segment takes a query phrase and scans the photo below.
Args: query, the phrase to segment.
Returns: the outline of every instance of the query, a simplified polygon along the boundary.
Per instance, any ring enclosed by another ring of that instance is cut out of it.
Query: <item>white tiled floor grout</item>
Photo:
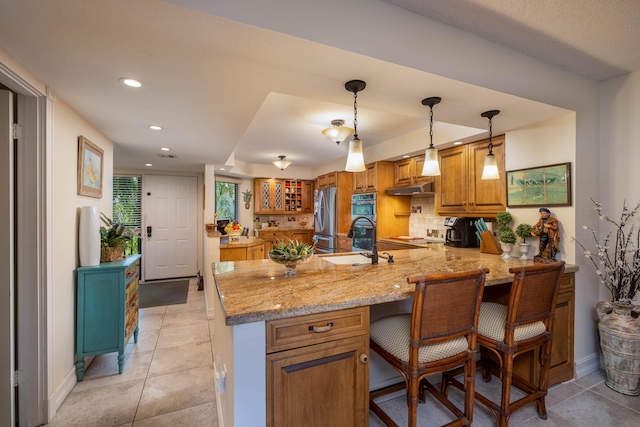
[[[195,279],[191,279],[187,304],[141,309],[139,343],[134,345],[133,340],[128,344],[123,375],[117,375],[116,353],[97,356],[86,372],[84,381],[77,384],[60,408],[50,426],[79,427],[159,427],[179,425],[217,427],[217,416],[213,386],[213,357],[212,320],[207,320],[204,302],[204,292],[197,290]],[[543,426],[547,427],[636,426],[640,417],[640,397],[625,396],[611,390],[604,383],[604,373],[599,371],[584,378],[552,387],[546,400],[549,419],[545,421],[538,418],[533,404],[523,408],[512,416],[509,424],[513,427]],[[428,403],[419,407],[419,426],[441,425],[444,412],[428,399]],[[384,408],[400,424],[406,420],[406,409],[404,396],[384,402]],[[493,418],[481,404],[475,405],[473,426],[487,427],[496,425]],[[499,380],[486,384],[478,379],[476,389],[489,395],[499,389]],[[383,426],[379,419],[370,412],[370,427]]]

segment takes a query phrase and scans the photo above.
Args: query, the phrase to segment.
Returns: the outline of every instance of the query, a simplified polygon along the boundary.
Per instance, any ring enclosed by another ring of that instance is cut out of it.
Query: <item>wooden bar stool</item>
[[[491,302],[483,302],[480,311],[477,340],[483,357],[478,363],[485,381],[490,381],[492,373],[502,380],[501,401],[495,402],[475,391],[475,398],[492,411],[499,427],[507,427],[509,419],[513,412],[531,402],[536,401],[538,414],[541,419],[547,419],[545,400],[547,394],[552,346],[552,337],[557,298],[564,271],[565,261],[510,269],[514,277],[509,295],[508,306]],[[537,383],[526,380],[513,372],[514,359],[518,356],[538,348],[539,377]],[[456,372],[451,372],[443,376],[442,391],[446,394],[448,383],[460,388],[463,384],[452,378]],[[527,394],[514,402],[510,402],[511,385]]]
[[[379,397],[404,388],[407,388],[408,426],[416,427],[418,400],[425,401],[426,391],[430,392],[458,418],[447,426],[468,426],[472,422],[475,369],[475,354],[478,318],[487,269],[480,269],[471,271],[414,276],[407,279],[408,283],[416,284],[412,313],[389,316],[372,322],[370,332],[370,347],[402,374],[405,382],[370,392],[370,409],[388,426],[398,426],[373,400]],[[448,371],[460,365],[464,365],[465,377],[464,386],[465,398],[463,412],[447,399],[439,390],[426,380],[427,376]]]

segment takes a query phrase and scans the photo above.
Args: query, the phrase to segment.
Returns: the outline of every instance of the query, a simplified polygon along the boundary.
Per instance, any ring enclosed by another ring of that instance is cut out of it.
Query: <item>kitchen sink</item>
[[[371,264],[371,259],[367,258],[360,254],[351,254],[347,255],[330,256],[322,257],[322,259],[335,264],[347,264],[356,265],[367,264]]]

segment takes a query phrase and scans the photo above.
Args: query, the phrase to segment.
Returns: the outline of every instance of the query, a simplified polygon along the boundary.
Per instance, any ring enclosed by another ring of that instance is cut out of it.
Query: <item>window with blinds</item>
[[[113,176],[113,207],[112,220],[116,223],[121,223],[126,227],[135,230],[140,230],[142,226],[141,221],[141,198],[142,176]]]

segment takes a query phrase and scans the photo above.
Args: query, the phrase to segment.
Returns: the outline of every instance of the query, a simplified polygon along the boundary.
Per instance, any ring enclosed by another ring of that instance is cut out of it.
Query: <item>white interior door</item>
[[[145,175],[143,179],[143,207],[144,217],[143,238],[145,242],[143,252],[144,280],[148,280],[195,276],[197,271],[197,177],[179,176]]]
[[[11,130],[13,121],[12,116],[13,104],[11,91],[0,90],[0,231],[3,237],[0,241],[0,291],[2,295],[0,299],[0,342],[9,344],[0,345],[0,415],[8,425],[15,425],[15,397],[13,383],[13,374],[15,367],[14,310],[15,287],[14,278],[14,160],[13,139]]]

